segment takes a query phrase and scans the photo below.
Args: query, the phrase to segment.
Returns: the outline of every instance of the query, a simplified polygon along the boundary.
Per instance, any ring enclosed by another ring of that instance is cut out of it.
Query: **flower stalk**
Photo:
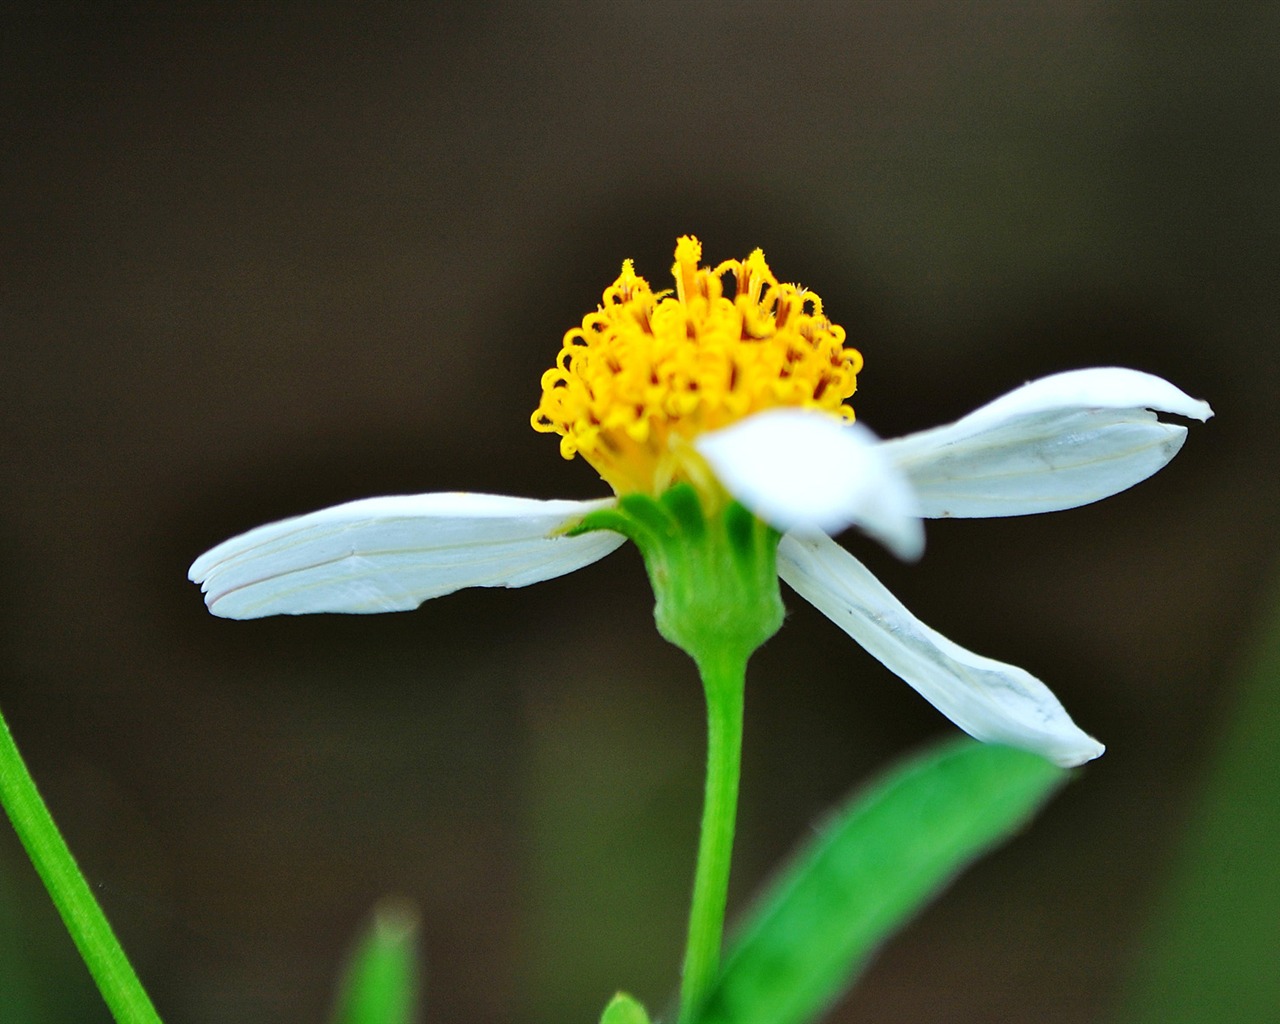
[[[708,721],[707,765],[703,811],[680,993],[679,1021],[689,1021],[708,994],[718,974],[729,883],[740,774],[746,663],[730,657],[699,662],[706,697]]]
[[[117,1024],[160,1024],[160,1019],[39,793],[7,725],[0,714],[0,799],[17,833]]]
[[[705,795],[681,986],[679,1020],[691,1021],[716,980],[719,968],[735,826],[740,773],[746,664],[752,653],[779,629],[783,618],[776,563],[778,532],[714,489],[697,490],[690,484],[677,484],[655,499],[638,493],[621,497],[617,507],[588,515],[577,532],[609,528],[630,537],[640,548],[655,595],[655,620],[661,635],[690,654],[700,671],[706,700],[708,731]]]

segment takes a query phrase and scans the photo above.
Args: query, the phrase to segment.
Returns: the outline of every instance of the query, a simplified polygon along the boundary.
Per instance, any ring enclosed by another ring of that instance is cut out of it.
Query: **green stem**
[[[49,893],[117,1024],[159,1024],[160,1019],[139,981],[43,801],[4,720],[0,714],[0,798],[21,841]]]
[[[727,655],[712,662],[699,662],[705,690],[708,716],[707,776],[700,839],[680,997],[679,1021],[689,1022],[708,994],[718,974],[738,798],[744,706],[745,659]]]
[[[661,635],[693,657],[702,677],[708,714],[708,743],[705,799],[680,998],[679,1021],[689,1024],[717,982],[738,795],[746,664],[751,654],[780,628],[784,613],[779,590],[776,560],[779,533],[722,492],[700,492],[689,483],[678,483],[656,498],[641,494],[623,495],[616,506],[591,513],[575,528],[575,533],[606,528],[626,535],[640,547],[655,596],[655,622]]]

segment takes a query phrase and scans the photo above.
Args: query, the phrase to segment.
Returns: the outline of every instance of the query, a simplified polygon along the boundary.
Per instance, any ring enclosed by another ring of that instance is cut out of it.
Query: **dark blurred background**
[[[527,591],[465,591],[406,615],[224,622],[207,615],[185,568],[205,547],[258,523],[357,497],[452,488],[557,498],[604,494],[592,471],[528,428],[540,374],[628,255],[662,288],[677,233],[698,233],[712,262],[762,246],[779,277],[814,287],[867,359],[856,402],[860,419],[887,437],[949,420],[1031,377],[1069,368],[1116,363],[1162,374],[1217,410],[1166,471],[1133,491],[1088,509],[1020,520],[932,523],[921,564],[902,567],[855,534],[844,539],[926,621],[962,644],[1035,670],[1108,749],[1021,839],[975,868],[886,951],[832,1021],[1104,1021],[1144,952],[1144,925],[1232,699],[1231,681],[1275,565],[1278,426],[1274,390],[1280,6],[1269,4],[1099,2],[619,3],[8,5],[3,16],[0,547],[0,703],[74,849],[170,1024],[322,1020],[343,950],[376,900],[395,893],[421,910],[431,1022],[591,1022],[618,986],[662,1009],[676,984],[701,787],[702,701],[692,666],[654,633],[648,589],[635,550]],[[805,603],[788,594],[789,623],[752,663],[734,908],[834,801],[893,759],[951,727]],[[29,1021],[107,1019],[16,841],[0,833],[0,941]]]

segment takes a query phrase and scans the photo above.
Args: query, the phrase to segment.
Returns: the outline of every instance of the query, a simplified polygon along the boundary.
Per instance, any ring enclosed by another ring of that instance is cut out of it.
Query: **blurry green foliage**
[[[606,1007],[600,1019],[600,1024],[650,1024],[650,1019],[644,1007],[633,998],[624,993],[617,993]]]
[[[523,825],[529,860],[529,897],[521,946],[526,968],[521,983],[533,1005],[527,1020],[556,1024],[589,1019],[620,984],[653,1006],[672,992],[680,956],[697,838],[701,730],[696,685],[690,685],[687,703],[672,692],[648,689],[620,669],[606,687],[594,674],[546,681],[531,714],[536,715],[525,774],[528,812]]]
[[[62,1024],[68,1020],[83,1024],[111,1019],[54,907],[16,839],[11,841],[0,842],[0,1022],[14,1021],[23,1024]]]
[[[1280,732],[1280,596],[1277,592],[1260,633],[1257,651],[1239,683],[1213,760],[1176,861],[1164,899],[1152,921],[1144,948],[1149,951],[1121,1019],[1128,1024],[1247,1024],[1280,1018],[1280,789],[1275,753]]]
[[[334,1024],[410,1024],[417,1019],[417,1002],[420,994],[417,914],[402,904],[387,901],[376,908],[369,926],[351,953],[340,985],[333,1018]]]

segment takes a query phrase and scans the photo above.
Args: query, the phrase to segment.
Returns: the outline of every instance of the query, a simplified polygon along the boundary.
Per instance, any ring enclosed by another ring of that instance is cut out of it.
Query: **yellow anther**
[[[845,331],[825,318],[818,295],[776,280],[758,248],[744,260],[728,260],[713,268],[700,267],[701,244],[691,235],[677,241],[674,266],[675,292],[654,292],[627,259],[617,280],[604,291],[601,307],[565,334],[556,365],[541,376],[542,398],[530,421],[537,431],[561,434],[560,450],[565,459],[581,454],[618,493],[658,493],[679,479],[701,484],[708,476],[689,443],[699,433],[722,428],[748,415],[778,406],[814,408],[851,420],[854,412],[846,401],[854,393],[863,358],[857,350],[845,346]],[[726,295],[726,277],[734,278]]]
[[[682,236],[677,241],[675,253],[675,264],[671,270],[677,285],[677,297],[680,302],[687,303],[698,294],[698,267],[701,257],[701,244],[694,236]]]

